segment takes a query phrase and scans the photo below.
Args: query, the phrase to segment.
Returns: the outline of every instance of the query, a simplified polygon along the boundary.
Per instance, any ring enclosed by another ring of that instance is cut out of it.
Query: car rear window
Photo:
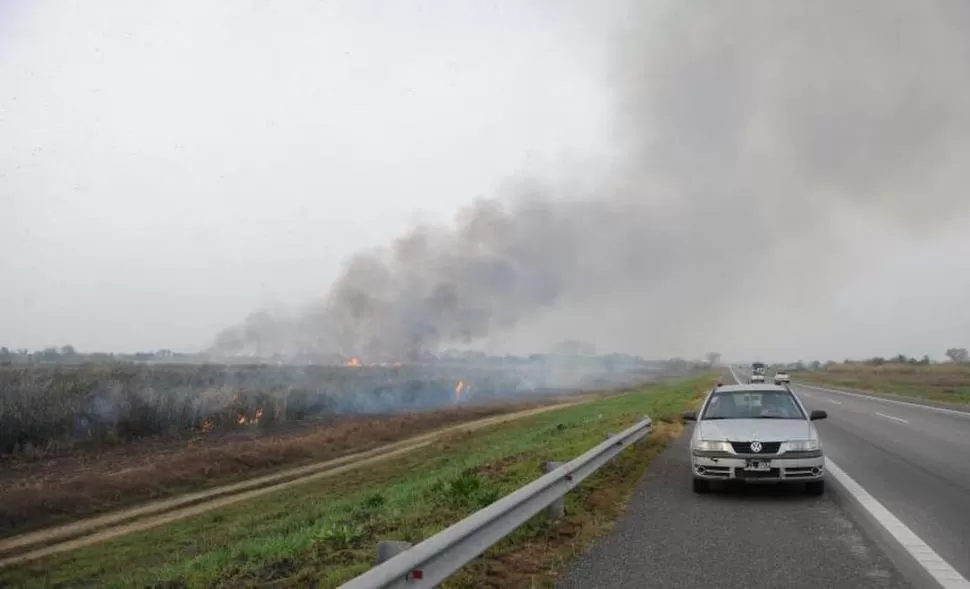
[[[791,393],[784,391],[718,391],[713,393],[705,408],[701,419],[804,419],[805,415]]]

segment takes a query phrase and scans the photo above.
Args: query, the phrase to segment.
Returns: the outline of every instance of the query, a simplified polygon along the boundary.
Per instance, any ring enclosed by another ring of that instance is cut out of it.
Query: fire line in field
[[[252,424],[258,424],[263,415],[263,408],[257,408],[251,418],[247,418],[246,414],[240,413],[237,418],[237,423],[241,425]]]

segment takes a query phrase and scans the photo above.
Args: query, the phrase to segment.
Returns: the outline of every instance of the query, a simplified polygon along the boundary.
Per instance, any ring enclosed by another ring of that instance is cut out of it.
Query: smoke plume
[[[544,189],[541,182],[468,206],[450,227],[419,226],[381,252],[356,255],[322,301],[290,316],[259,314],[220,335],[215,349],[222,352],[307,350],[401,357],[453,343],[474,343],[515,329],[550,310],[604,314],[585,322],[621,332],[629,324],[666,334],[690,325],[702,336],[704,323],[744,300],[795,297],[801,284],[752,284],[748,274],[797,264],[796,280],[811,280],[840,267],[842,248],[852,244],[855,221],[879,222],[884,230],[917,237],[932,232],[967,208],[970,179],[970,5],[962,0],[808,0],[687,3],[670,0],[630,9],[627,27],[617,39],[611,79],[615,98],[616,141],[625,155],[614,176],[603,179],[595,193],[563,194]]]

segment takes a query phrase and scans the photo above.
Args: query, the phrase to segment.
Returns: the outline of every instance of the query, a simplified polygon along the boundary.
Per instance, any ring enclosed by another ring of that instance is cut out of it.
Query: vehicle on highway
[[[773,378],[775,385],[790,384],[790,376],[787,372],[781,371],[776,371]]]
[[[749,383],[765,383],[765,376],[766,367],[764,363],[759,361],[760,362],[753,362],[751,368],[751,375],[749,379]]]
[[[808,492],[817,495],[824,493],[824,454],[814,421],[827,418],[827,412],[819,410],[808,412],[800,400],[789,387],[769,384],[741,384],[717,387],[708,394],[699,412],[686,412],[683,419],[696,422],[690,441],[690,458],[694,492],[708,492],[713,481],[738,481],[748,483],[774,483],[795,482],[804,483]]]

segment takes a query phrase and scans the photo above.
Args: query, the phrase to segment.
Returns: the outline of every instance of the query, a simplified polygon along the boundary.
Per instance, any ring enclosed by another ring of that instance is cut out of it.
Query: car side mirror
[[[693,411],[683,412],[683,419],[686,421],[697,421],[697,413]]]
[[[813,420],[827,419],[827,412],[823,410],[813,410],[810,414],[810,420],[815,421]]]

